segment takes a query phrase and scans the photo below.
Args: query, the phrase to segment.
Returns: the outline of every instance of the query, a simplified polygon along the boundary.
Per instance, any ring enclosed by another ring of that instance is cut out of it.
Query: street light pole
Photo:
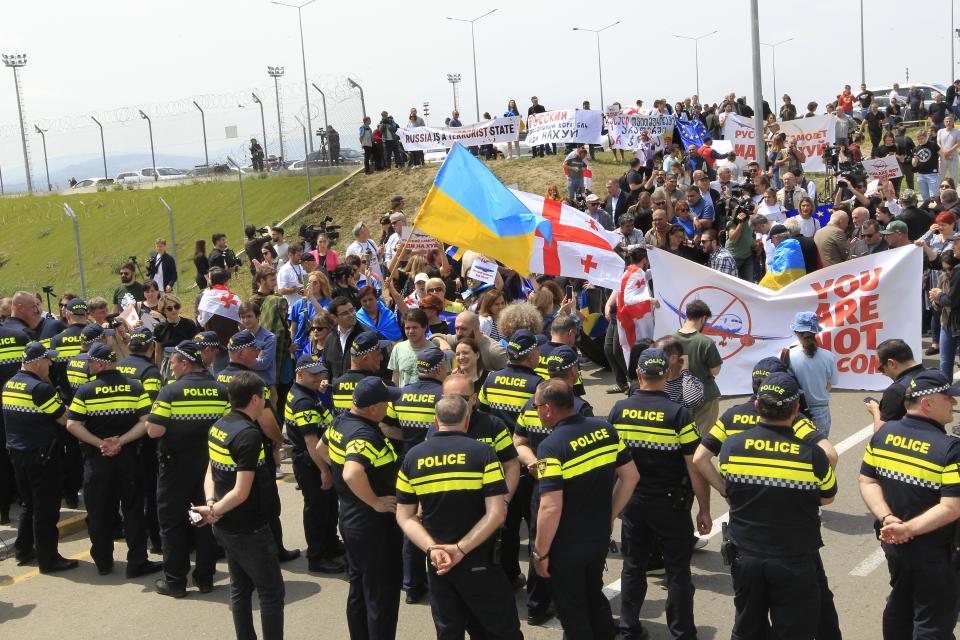
[[[351,87],[359,90],[360,95],[363,118],[365,119],[367,118],[367,114],[365,106],[364,95],[363,88],[355,81],[348,77],[347,80]]]
[[[241,218],[242,226],[245,233],[246,225],[246,221],[245,206],[243,185],[242,176],[243,171],[239,165],[229,156],[227,156],[228,163],[233,165],[236,169],[238,173],[239,191],[241,214]]]
[[[52,192],[52,185],[50,181],[49,169],[47,151],[45,141],[45,130],[40,129],[38,125],[35,125],[35,129],[37,133],[41,136],[44,156],[44,160],[47,184],[48,186],[48,192]]]
[[[312,186],[309,165],[309,158],[307,142],[308,135],[307,128],[298,116],[294,116],[301,127],[303,132],[305,157],[304,161],[304,165],[307,181],[307,195],[308,193],[307,201],[312,200]]]
[[[476,18],[470,19],[466,19],[447,17],[448,20],[469,23],[471,28],[471,36],[475,94],[476,118],[476,122],[480,121],[478,86],[476,57],[475,34],[475,23],[483,18],[488,16],[497,11],[497,9],[494,9]]]
[[[86,297],[85,278],[82,257],[79,228],[77,217],[75,213],[68,204],[64,203],[63,207],[66,215],[71,219],[73,225],[75,237],[75,243],[78,266],[78,270],[80,279],[81,295],[85,300]]]
[[[267,150],[266,130],[265,125],[264,106],[261,100],[256,93],[251,93],[252,98],[255,103],[259,105],[261,116],[262,131],[263,141],[263,147],[265,154]]]
[[[204,111],[196,101],[193,101],[194,106],[199,110],[201,116],[201,120],[203,137],[205,157],[205,163],[208,169],[210,165],[209,159],[206,128],[205,125],[205,116]]]
[[[700,36],[693,37],[674,34],[674,37],[694,41],[695,45],[695,64],[696,88],[698,99],[700,95],[699,82],[699,59],[698,50],[699,40],[706,38],[719,32],[715,30],[711,32]]]
[[[461,80],[461,74],[456,74],[448,73],[447,78],[448,82],[452,85],[453,99],[453,111],[459,111],[458,94],[457,87]]]
[[[302,9],[317,0],[310,0],[300,5],[294,5],[288,4],[274,0],[273,4],[295,8],[298,10],[298,16],[300,32],[300,39],[302,59],[304,87],[306,104],[307,120],[308,127],[312,132],[312,122],[311,118],[307,76],[302,20]],[[309,142],[310,151],[313,151],[312,136]]]
[[[13,69],[15,88],[21,132],[25,171],[28,193],[32,193],[33,189],[28,146],[19,83],[19,79],[17,69],[26,65],[27,61],[27,54],[2,54],[2,60],[5,66]]]
[[[577,27],[573,27],[573,31],[586,31],[596,34],[597,43],[598,67],[600,90],[600,107],[602,111],[605,107],[603,92],[602,65],[601,52],[600,33],[621,23],[619,20],[601,29],[593,29]]]
[[[861,66],[861,83],[866,85],[865,74],[865,48],[864,25],[864,17],[863,0],[860,0],[860,22]]]
[[[771,47],[772,53],[773,79],[773,93],[774,99],[776,102],[778,96],[776,86],[776,68],[775,61],[776,47],[796,39],[793,36],[784,40],[774,43],[759,43],[762,45]]]
[[[1,196],[5,195],[4,186],[3,180],[2,167],[0,167],[0,196]]]
[[[312,83],[312,85],[320,94],[322,99],[322,103],[324,122],[324,132],[329,132],[329,126],[327,116],[327,110],[325,98],[325,94],[316,83]],[[332,166],[333,160],[327,152],[325,140],[326,140],[326,136],[321,137],[322,152],[327,159],[328,166]]]
[[[280,156],[281,162],[285,159],[282,130],[281,113],[280,98],[279,94],[278,79],[284,75],[284,67],[278,67],[268,66],[268,75],[274,79],[275,85],[275,91],[277,111],[278,127],[278,135],[280,143]]]
[[[152,121],[143,110],[139,110],[140,118],[147,120],[148,124],[152,163],[153,169],[153,176],[156,182],[159,179],[156,167],[154,144],[152,130]]]
[[[107,178],[109,177],[107,167],[105,148],[103,127],[97,118],[91,116],[91,118],[96,124],[99,127],[101,142],[102,155],[104,171],[104,177]]]
[[[766,157],[763,136],[763,124],[764,120],[762,107],[763,103],[762,90],[762,73],[760,51],[758,0],[750,0],[752,48],[752,64],[754,99],[754,134],[756,154],[756,160],[763,171],[766,167]]]

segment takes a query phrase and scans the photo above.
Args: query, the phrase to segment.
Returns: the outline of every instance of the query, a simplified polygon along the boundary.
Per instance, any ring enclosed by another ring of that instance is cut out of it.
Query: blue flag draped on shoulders
[[[678,118],[676,120],[676,128],[685,149],[692,145],[699,147],[703,145],[704,138],[708,137],[708,133],[703,123],[697,117],[690,121]]]

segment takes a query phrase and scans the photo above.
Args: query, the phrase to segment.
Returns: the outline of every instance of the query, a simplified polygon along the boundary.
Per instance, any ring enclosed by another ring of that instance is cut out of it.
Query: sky
[[[329,121],[341,132],[343,146],[358,147],[355,134],[361,115],[359,96],[344,83],[348,75],[363,85],[368,115],[377,116],[384,108],[404,123],[410,107],[431,103],[428,124],[441,124],[454,105],[447,73],[461,73],[460,107],[463,123],[476,121],[470,26],[445,17],[473,18],[496,8],[496,12],[475,24],[480,111],[500,115],[511,97],[525,110],[533,94],[549,109],[576,107],[585,98],[600,106],[596,36],[572,27],[596,29],[621,20],[600,36],[604,102],[683,98],[695,92],[694,44],[673,34],[693,36],[719,31],[699,42],[700,100],[714,103],[731,90],[752,100],[749,0],[687,0],[682,6],[659,2],[587,3],[577,0],[528,0],[523,3],[419,1],[403,3],[374,0],[357,4],[319,0],[302,10],[308,78],[327,91]],[[244,154],[245,138],[262,137],[260,111],[248,95],[254,90],[264,101],[268,153],[278,153],[276,102],[267,64],[286,68],[280,83],[285,152],[288,159],[303,158],[303,137],[294,115],[306,116],[297,10],[261,0],[170,0],[149,6],[111,0],[80,4],[62,0],[4,3],[0,51],[28,54],[28,65],[20,71],[34,180],[44,171],[41,138],[32,129],[38,123],[45,127],[51,168],[100,157],[99,131],[88,116],[100,115],[108,155],[150,154],[146,122],[136,114],[139,107],[152,116],[155,152],[185,165],[204,162],[202,129],[194,98],[204,105],[211,161]],[[813,99],[823,105],[849,83],[856,89],[860,81],[859,0],[807,0],[799,7],[774,0],[760,0],[760,40],[769,43],[794,38],[776,49],[776,89],[790,94],[799,106]],[[950,74],[950,0],[913,0],[910,14],[917,17],[906,40],[901,22],[903,5],[892,0],[865,0],[866,83],[871,87],[905,82],[908,66],[911,81],[946,83]],[[23,161],[12,71],[0,67],[0,164],[7,187],[23,180]],[[770,47],[761,47],[764,94],[772,97],[773,61]],[[318,92],[309,89],[314,130],[322,121]],[[238,138],[226,138],[226,126],[236,125]],[[130,166],[108,166],[111,175]]]

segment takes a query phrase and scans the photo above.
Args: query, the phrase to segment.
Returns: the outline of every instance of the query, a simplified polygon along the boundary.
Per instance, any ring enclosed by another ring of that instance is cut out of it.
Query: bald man
[[[455,323],[455,335],[443,335],[437,336],[448,342],[451,348],[455,348],[458,340],[470,337],[478,344],[483,368],[488,371],[498,371],[506,367],[508,360],[505,348],[497,341],[482,333],[480,329],[479,316],[471,311],[463,311],[457,315]]]

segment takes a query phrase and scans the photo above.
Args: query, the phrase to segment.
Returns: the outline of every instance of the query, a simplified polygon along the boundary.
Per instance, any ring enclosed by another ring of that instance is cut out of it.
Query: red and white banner
[[[618,289],[625,262],[614,250],[620,240],[620,236],[614,232],[607,231],[597,222],[580,210],[550,199],[530,193],[515,191],[517,198],[532,212],[543,216],[552,222],[551,243],[547,243],[538,233],[534,240],[534,248],[531,256],[529,270],[533,273],[582,279],[596,285],[611,289]]]
[[[622,276],[617,298],[617,318],[619,338],[624,354],[624,362],[629,363],[631,347],[640,339],[654,340],[655,336],[655,326],[653,309],[654,299],[651,293],[646,271],[637,265],[630,265]]]
[[[601,144],[601,134],[603,126],[603,116],[602,112],[594,110],[570,109],[553,111],[529,115],[527,122],[527,135],[525,139],[526,144],[533,146],[545,144],[565,144],[569,143],[586,144]]]
[[[885,157],[870,159],[863,159],[861,163],[868,176],[875,179],[899,177],[903,175],[895,155],[892,154]]]
[[[477,146],[502,142],[511,142],[519,140],[520,116],[509,116],[458,127],[411,127],[398,129],[397,134],[401,143],[406,151],[426,151],[445,148],[452,148],[456,142],[466,146]]]
[[[805,172],[825,172],[822,156],[826,146],[835,143],[836,117],[832,115],[822,115],[809,118],[803,118],[787,121],[778,121],[773,127],[774,132],[787,134],[787,142],[795,140],[804,160],[802,165]],[[754,120],[733,114],[728,114],[724,122],[723,131],[724,140],[732,144],[732,151],[737,155],[736,162],[739,167],[743,167],[749,162],[757,160],[755,139]]]
[[[681,326],[687,303],[697,299],[705,301],[713,314],[704,331],[716,344],[724,363],[716,382],[724,395],[751,394],[751,371],[756,362],[767,356],[777,357],[783,348],[796,344],[796,337],[789,328],[797,312],[816,311],[823,330],[818,339],[819,346],[834,353],[839,374],[839,389],[884,390],[891,382],[878,371],[877,346],[888,338],[904,339],[916,355],[921,352],[921,317],[922,253],[918,247],[908,246],[881,252],[828,267],[807,275],[778,291],[773,291],[715,271],[691,261],[657,249],[648,249],[658,305],[655,311],[656,337],[667,335]]]

